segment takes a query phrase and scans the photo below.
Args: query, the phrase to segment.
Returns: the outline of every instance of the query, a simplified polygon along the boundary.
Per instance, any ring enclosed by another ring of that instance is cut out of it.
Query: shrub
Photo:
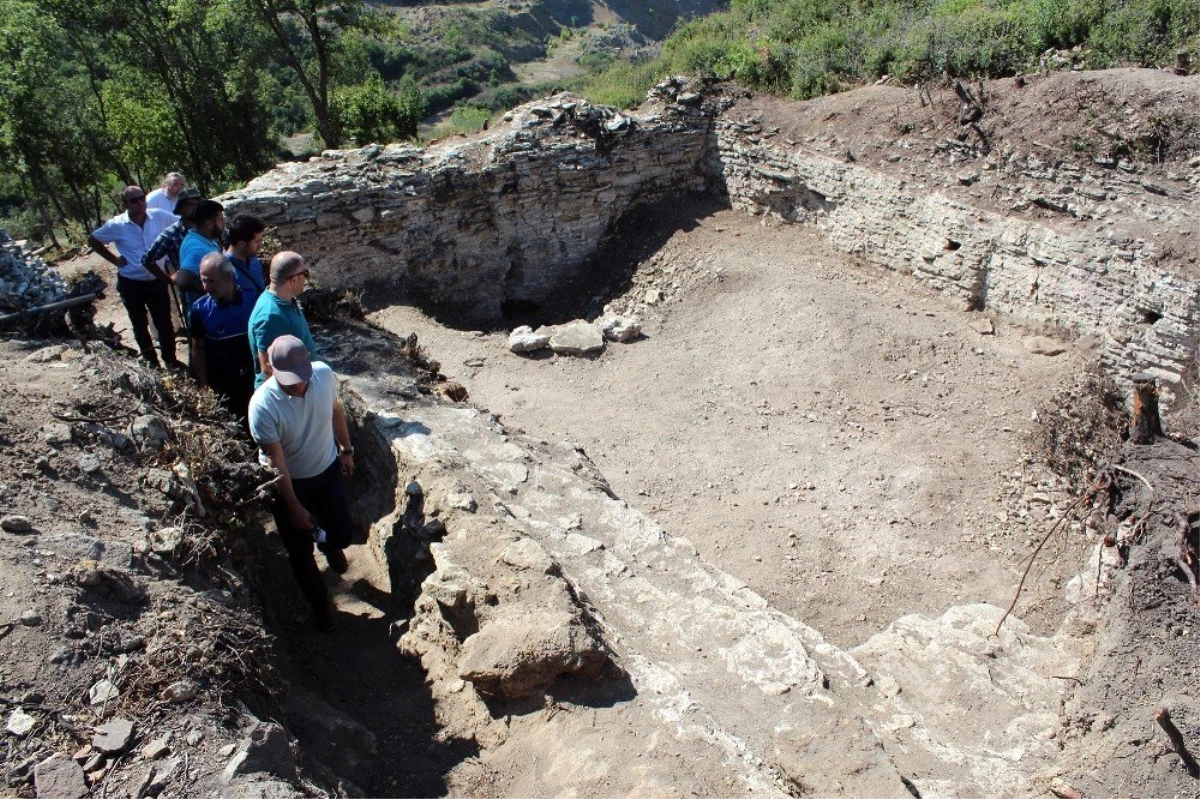
[[[596,103],[625,108],[635,106],[644,100],[647,92],[661,77],[666,71],[659,62],[652,62],[637,64],[619,60],[608,70],[585,80],[578,88],[579,93]]]
[[[403,99],[389,93],[379,75],[372,75],[368,81],[360,85],[339,90],[337,97],[337,106],[346,135],[360,145],[372,143],[387,143],[400,139],[414,139],[424,105],[414,81],[408,77]],[[418,93],[415,97],[412,93],[413,89]]]

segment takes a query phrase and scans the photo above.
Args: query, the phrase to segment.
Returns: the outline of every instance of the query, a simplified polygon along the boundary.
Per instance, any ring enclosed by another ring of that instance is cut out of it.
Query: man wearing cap
[[[143,359],[157,367],[159,363],[149,331],[149,321],[153,320],[165,365],[175,367],[180,366],[175,354],[174,331],[171,321],[170,300],[165,274],[153,263],[154,270],[143,267],[143,256],[161,232],[175,222],[171,213],[157,209],[147,209],[145,192],[139,186],[127,186],[121,196],[125,212],[114,217],[89,235],[88,242],[97,254],[118,267],[117,292],[128,313],[134,337]],[[118,254],[114,255],[108,248],[109,243],[115,245]]]
[[[177,221],[161,232],[143,257],[142,266],[149,270],[155,265],[162,263],[162,259],[166,258],[171,267],[169,272],[173,273],[178,270],[180,263],[180,247],[187,233],[191,230],[193,213],[202,199],[199,191],[195,189],[186,189],[181,192],[175,205]]]
[[[255,362],[256,375],[255,386],[261,386],[271,373],[268,350],[272,342],[282,335],[291,335],[301,340],[307,346],[310,357],[316,358],[317,350],[302,310],[296,298],[302,293],[311,274],[302,256],[294,252],[284,251],[279,253],[272,259],[270,267],[270,284],[267,291],[259,296],[250,320],[250,340],[251,352]]]
[[[179,215],[177,208],[177,204],[186,185],[186,178],[178,172],[170,172],[165,177],[160,188],[150,192],[147,198],[147,207],[155,208]]]
[[[273,514],[297,582],[313,609],[315,623],[323,632],[332,629],[333,618],[329,595],[313,555],[314,541],[331,568],[341,575],[349,566],[342,550],[352,542],[352,523],[344,478],[354,474],[354,460],[345,413],[339,400],[336,376],[326,363],[311,361],[306,344],[294,336],[284,335],[271,342],[267,354],[272,374],[254,393],[249,405],[249,421],[252,434],[268,461],[280,474]]]
[[[235,266],[220,253],[210,253],[201,260],[200,275],[206,293],[191,306],[188,325],[191,348],[191,372],[202,388],[209,388],[220,398],[222,405],[236,417],[243,420],[247,417],[249,402],[254,390],[254,373],[248,351],[248,324],[255,297],[246,295],[235,282]]]

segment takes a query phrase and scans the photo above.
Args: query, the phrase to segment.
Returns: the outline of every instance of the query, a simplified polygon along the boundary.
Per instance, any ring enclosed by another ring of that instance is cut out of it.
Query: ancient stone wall
[[[1033,327],[1047,325],[1079,333],[1104,336],[1104,361],[1118,378],[1146,370],[1176,389],[1194,371],[1200,331],[1200,284],[1160,265],[1151,225],[1144,240],[1013,217],[958,201],[924,185],[784,142],[765,139],[760,123],[721,117],[715,124],[715,145],[709,156],[712,169],[721,173],[733,206],[754,213],[772,214],[788,222],[813,222],[824,229],[833,245],[876,266],[906,273],[939,289],[956,302],[977,309],[992,309]]]
[[[323,285],[381,288],[421,299],[431,307],[482,320],[498,320],[505,302],[542,303],[580,270],[621,216],[637,206],[704,189],[706,178],[700,167],[710,116],[701,107],[699,94],[679,92],[681,84],[664,84],[638,116],[629,116],[565,94],[515,110],[502,128],[482,138],[419,149],[405,145],[373,146],[351,151],[329,151],[307,163],[283,165],[250,183],[246,189],[223,197],[228,213],[254,213],[276,228],[285,245],[306,255]]]
[[[1146,209],[1140,238],[1014,215],[956,199],[937,185],[832,157],[827,153],[763,134],[761,122],[742,120],[728,101],[704,99],[679,79],[657,87],[637,115],[626,115],[565,94],[518,108],[496,131],[479,138],[420,149],[398,145],[329,152],[307,163],[284,165],[225,198],[229,210],[256,213],[277,229],[281,241],[307,255],[323,285],[378,289],[475,320],[500,321],[506,303],[544,303],[589,268],[589,257],[613,234],[615,223],[633,209],[707,190],[726,196],[735,208],[821,226],[836,247],[875,266],[908,274],[941,290],[955,303],[999,312],[1032,327],[1049,326],[1103,338],[1105,362],[1119,378],[1141,370],[1159,376],[1169,399],[1194,373],[1200,332],[1200,283],[1166,267],[1153,206]],[[1194,224],[1195,211],[1185,206],[1176,222]],[[1088,187],[1080,185],[1072,196],[1085,203]]]

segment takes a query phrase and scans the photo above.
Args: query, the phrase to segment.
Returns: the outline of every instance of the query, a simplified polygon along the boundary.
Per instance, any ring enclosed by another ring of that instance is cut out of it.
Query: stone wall
[[[733,207],[753,213],[772,214],[785,221],[816,223],[836,247],[873,265],[908,274],[939,289],[954,302],[976,309],[992,309],[1033,327],[1047,325],[1077,333],[1103,336],[1105,363],[1118,378],[1147,370],[1175,389],[1193,374],[1200,335],[1200,284],[1159,265],[1160,258],[1149,226],[1146,239],[1135,239],[1004,215],[956,200],[925,185],[783,142],[763,139],[761,123],[722,117],[715,123],[715,146],[709,155],[711,168],[721,173]]]
[[[1160,377],[1169,400],[1194,373],[1200,333],[1200,283],[1162,266],[1168,247],[1158,244],[1153,202],[1137,225],[1141,239],[1009,214],[953,198],[936,180],[921,181],[829,156],[813,148],[764,135],[760,121],[742,119],[731,99],[703,97],[675,78],[654,89],[637,115],[627,115],[565,94],[518,108],[491,134],[423,149],[397,145],[328,152],[308,163],[283,165],[225,199],[230,212],[253,212],[278,229],[280,240],[309,257],[322,284],[378,290],[473,320],[500,322],[506,303],[544,303],[591,267],[589,257],[612,235],[616,221],[634,209],[704,191],[725,195],[735,208],[821,226],[836,247],[875,266],[908,274],[941,290],[955,303],[998,312],[1033,327],[1049,326],[1104,340],[1103,360],[1118,378],[1143,370]],[[1174,222],[1187,229],[1196,222],[1194,209],[1184,203]]]
[[[330,151],[306,163],[283,165],[223,198],[228,212],[254,213],[276,228],[281,242],[307,256],[323,285],[378,288],[414,297],[431,307],[479,320],[498,320],[505,302],[542,303],[580,272],[618,219],[635,207],[705,188],[706,178],[700,167],[711,115],[702,108],[699,94],[681,92],[682,82],[660,86],[638,116],[630,116],[565,94],[517,109],[489,136],[419,149],[405,145],[373,146],[351,151]]]

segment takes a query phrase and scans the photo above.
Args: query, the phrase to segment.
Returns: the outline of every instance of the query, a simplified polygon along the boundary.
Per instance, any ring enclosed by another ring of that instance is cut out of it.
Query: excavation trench
[[[1070,368],[1024,351],[1021,331],[998,322],[998,335],[983,336],[970,326],[971,316],[895,276],[880,279],[829,248],[815,231],[695,203],[641,217],[638,229],[652,245],[614,268],[625,293],[602,298],[611,306],[638,310],[646,335],[593,359],[527,358],[508,352],[506,334],[456,331],[405,305],[376,310],[366,326],[322,332],[323,353],[342,375],[360,466],[352,484],[361,545],[351,548],[352,570],[333,587],[343,624],[333,637],[315,636],[298,620],[280,634],[291,683],[353,720],[334,729],[310,700],[291,710],[293,733],[314,758],[374,795],[418,795],[495,790],[542,795],[581,785],[606,793],[727,788],[767,794],[852,782],[877,793],[940,773],[960,787],[1001,766],[970,742],[977,731],[934,719],[931,708],[960,702],[955,685],[981,668],[1005,668],[1012,685],[982,700],[1015,743],[1057,716],[1062,688],[1015,666],[963,662],[934,685],[917,688],[933,650],[983,647],[1010,593],[1036,519],[1019,518],[1020,448],[1030,413]],[[447,376],[470,389],[470,404],[448,403],[395,352],[412,331]],[[1026,632],[1003,642],[1015,656],[1070,674],[1076,645]],[[1049,634],[1065,610],[1057,589],[1033,587],[1026,617]],[[920,746],[899,759],[889,753],[927,736],[962,760],[952,768]],[[1035,751],[1000,770],[1012,785],[1049,754]],[[576,635],[566,642],[542,639],[549,609]],[[604,766],[581,772],[571,753],[586,744]],[[522,646],[479,645],[495,629]],[[866,742],[864,760],[838,760],[839,752]],[[614,777],[627,759],[648,760],[642,770]],[[679,758],[708,764],[681,777]],[[884,710],[872,710],[874,685],[883,685]],[[530,686],[513,677],[525,670],[541,675]],[[281,590],[289,578],[281,559],[275,569]],[[922,719],[894,731],[896,716]]]
[[[1008,215],[780,134],[788,113],[761,101],[751,108],[666,83],[636,118],[565,96],[518,109],[510,123],[483,138],[421,152],[396,146],[333,154],[262,177],[230,203],[261,214],[333,284],[367,291],[375,328],[325,332],[321,351],[342,373],[363,464],[353,489],[363,542],[337,592],[351,640],[284,632],[291,677],[374,732],[375,756],[337,772],[380,794],[800,794],[925,795],[1020,794],[1061,754],[1053,738],[1094,623],[1075,583],[1087,585],[1096,531],[1083,526],[1028,587],[1016,614],[994,635],[1030,549],[1060,513],[1064,487],[1026,459],[1027,438],[1067,380],[1099,358],[1116,377],[1147,368],[1162,379],[1167,399],[1188,380],[1197,338],[1196,282],[1169,271],[1146,243]],[[638,319],[643,337],[592,358],[521,357],[508,350],[507,328],[606,314]],[[439,401],[394,355],[413,332],[448,378],[467,387],[470,403]]]

